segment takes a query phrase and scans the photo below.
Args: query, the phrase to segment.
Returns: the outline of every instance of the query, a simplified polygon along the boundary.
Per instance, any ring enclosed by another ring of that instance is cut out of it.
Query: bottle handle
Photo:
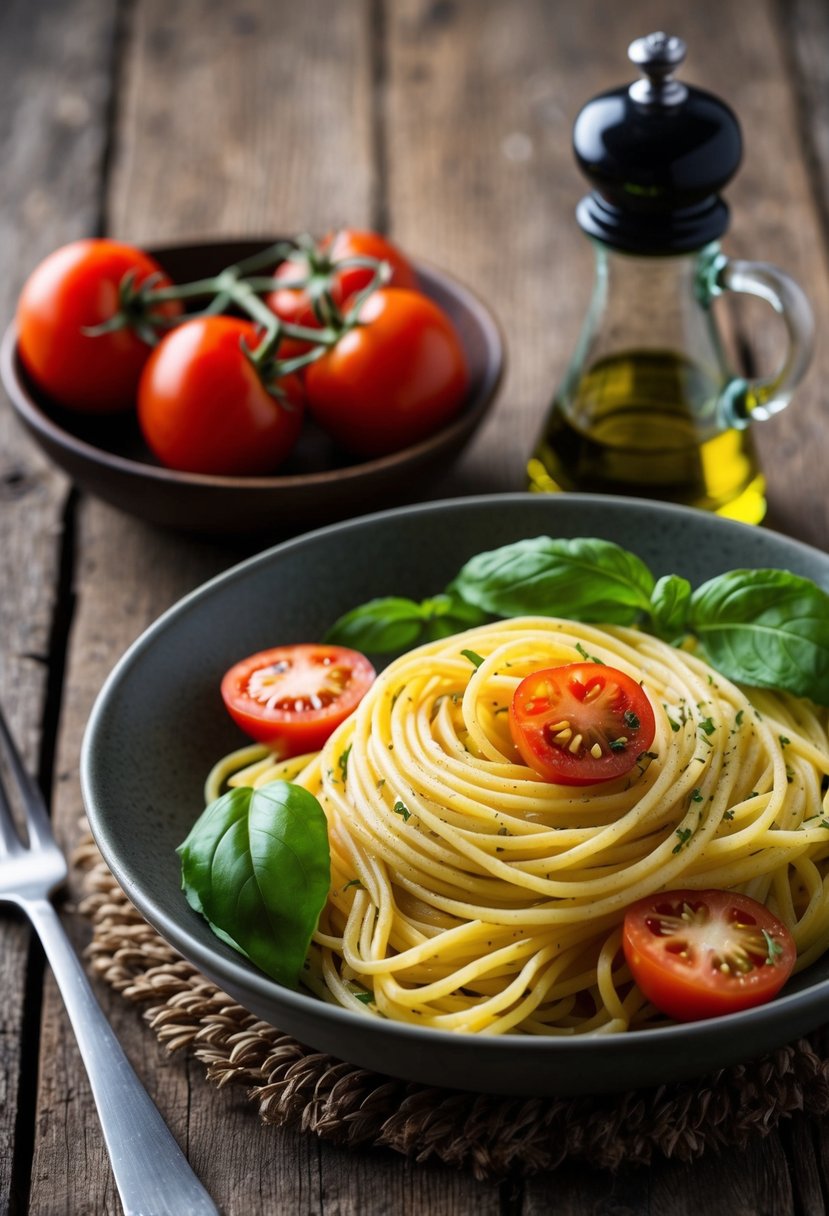
[[[766,420],[785,408],[807,369],[812,353],[814,338],[814,318],[808,299],[797,283],[783,271],[770,264],[729,258],[721,254],[714,261],[709,279],[709,295],[716,296],[728,292],[749,294],[766,300],[781,317],[786,327],[788,338],[787,350],[780,368],[772,376],[753,378],[733,377],[723,389],[718,405],[723,422],[729,427],[743,429],[754,419]]]

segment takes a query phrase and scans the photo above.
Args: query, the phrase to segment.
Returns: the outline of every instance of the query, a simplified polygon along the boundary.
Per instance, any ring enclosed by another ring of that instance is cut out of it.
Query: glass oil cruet
[[[765,513],[764,484],[749,426],[753,419],[766,419],[785,407],[808,365],[814,332],[811,310],[802,290],[782,271],[767,264],[727,258],[718,243],[728,225],[728,209],[719,192],[736,171],[741,157],[741,133],[735,114],[719,98],[673,79],[687,49],[680,38],[658,32],[632,42],[628,54],[643,78],[592,99],[577,116],[572,137],[577,161],[594,188],[577,206],[577,221],[595,246],[596,274],[592,298],[578,344],[528,465],[530,489],[543,492],[564,490],[633,495],[682,503],[755,524]],[[785,323],[788,347],[781,368],[768,378],[746,379],[730,370],[713,314],[712,302],[725,292],[745,292],[769,302]]]

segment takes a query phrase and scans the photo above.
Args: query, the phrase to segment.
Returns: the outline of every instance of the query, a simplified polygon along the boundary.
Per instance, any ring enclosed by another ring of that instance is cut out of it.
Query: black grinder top
[[[675,80],[673,74],[685,58],[686,46],[680,38],[657,32],[632,42],[627,55],[642,73],[642,79],[599,95],[585,105],[574,123],[573,143],[576,160],[594,188],[577,206],[577,220],[585,232],[609,245],[631,253],[650,255],[681,253],[696,249],[721,236],[728,226],[728,208],[719,193],[739,166],[742,144],[739,124],[732,110],[714,95]]]

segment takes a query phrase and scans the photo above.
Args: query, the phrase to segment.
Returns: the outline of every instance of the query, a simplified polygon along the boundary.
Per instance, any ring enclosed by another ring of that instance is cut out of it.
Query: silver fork
[[[0,776],[0,903],[13,903],[27,915],[39,936],[61,992],[90,1081],[118,1191],[127,1216],[218,1216],[218,1209],[197,1178],[129,1062],[95,998],[81,964],[64,931],[49,896],[67,877],[67,863],[55,840],[38,786],[25,770],[0,709],[0,741],[7,757],[9,770],[18,787],[26,821],[28,847],[21,842],[13,820],[9,797]]]

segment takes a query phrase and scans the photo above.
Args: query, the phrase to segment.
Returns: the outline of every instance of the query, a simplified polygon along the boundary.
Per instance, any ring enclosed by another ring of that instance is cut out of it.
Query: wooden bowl
[[[23,367],[18,354],[15,323],[10,324],[0,349],[0,377],[18,416],[49,457],[83,489],[122,510],[158,525],[210,535],[257,533],[287,534],[400,501],[406,493],[455,459],[481,423],[493,401],[503,371],[504,351],[498,324],[486,306],[464,286],[438,270],[417,263],[422,290],[448,313],[456,328],[468,360],[471,384],[463,409],[449,424],[420,442],[390,455],[356,462],[313,424],[307,424],[297,447],[278,475],[250,477],[201,475],[162,468],[142,439],[134,413],[103,417],[74,413],[59,406],[35,386]],[[207,243],[154,249],[152,253],[174,281],[185,282],[209,276],[265,247],[270,240]]]

